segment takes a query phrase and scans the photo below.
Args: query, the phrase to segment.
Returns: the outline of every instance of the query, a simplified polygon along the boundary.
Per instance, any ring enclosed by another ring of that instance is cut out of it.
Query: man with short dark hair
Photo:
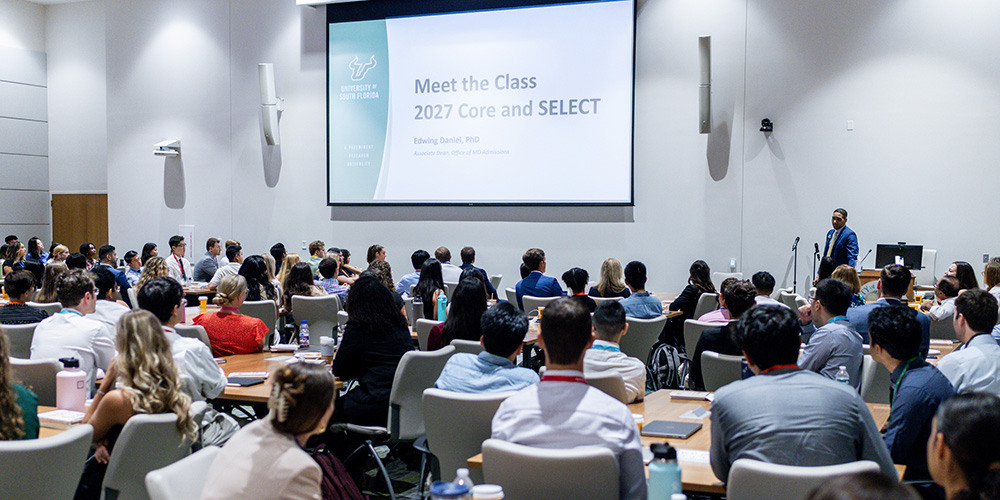
[[[531,385],[506,399],[499,407],[492,421],[492,438],[535,447],[564,449],[597,446],[608,448],[617,456],[619,468],[619,498],[623,500],[646,499],[646,483],[639,432],[630,410],[624,404],[601,391],[586,384],[583,372],[585,352],[593,342],[592,321],[588,310],[582,302],[569,298],[558,298],[547,305],[541,321],[541,335],[539,342],[544,351],[547,371],[538,384]]]
[[[646,379],[646,367],[644,361],[625,355],[620,348],[620,338],[627,334],[628,326],[624,309],[618,301],[602,301],[597,307],[593,315],[593,328],[595,339],[591,347],[586,351],[584,359],[584,373],[600,373],[611,372],[619,374],[623,380],[628,402],[642,401],[645,393]]]
[[[127,306],[131,307],[131,303],[127,291],[131,286],[124,272],[116,268],[117,258],[115,246],[109,245],[102,245],[99,250],[99,265],[90,269],[92,270],[98,267],[102,267],[111,272],[117,285],[116,293],[120,294],[120,298]],[[113,298],[110,300],[117,300]]]
[[[210,281],[219,267],[218,257],[222,252],[221,243],[218,238],[212,237],[206,241],[206,252],[200,260],[195,264],[193,276],[195,281],[206,282]]]
[[[77,269],[86,271],[88,269],[86,256],[80,253],[72,253],[65,259],[65,263],[68,269],[71,270]]]
[[[645,265],[639,261],[631,261],[625,266],[624,273],[625,283],[632,292],[629,296],[619,301],[625,310],[626,316],[641,319],[649,319],[659,317],[663,312],[663,307],[659,299],[650,295],[645,288],[647,277]]]
[[[5,237],[5,243],[3,244],[8,245],[13,242],[18,241],[18,237],[15,235],[9,235]]]
[[[891,394],[891,411],[884,438],[887,447],[895,463],[905,465],[904,481],[925,483],[915,485],[930,494],[935,489],[937,494],[923,496],[927,498],[944,498],[944,492],[938,487],[934,487],[928,470],[926,444],[931,432],[931,423],[940,403],[948,399],[955,393],[950,382],[938,369],[926,362],[920,351],[920,325],[917,319],[917,312],[903,305],[887,305],[872,310],[867,320],[871,336],[871,356],[889,371],[893,390]]]
[[[443,281],[448,282],[457,283],[460,279],[462,269],[450,262],[451,258],[451,252],[447,247],[441,246],[435,252],[435,257],[441,264]]]
[[[94,244],[89,242],[81,245],[79,249],[79,253],[83,255],[86,259],[86,270],[90,270],[93,266],[97,264],[98,260],[98,252]]]
[[[731,314],[727,306],[726,297],[726,293],[727,288],[741,281],[734,277],[730,277],[723,280],[719,287],[718,296],[719,308],[715,310],[707,312],[696,319],[701,322],[718,323],[727,323],[731,318]]]
[[[733,318],[724,325],[703,330],[697,342],[694,354],[690,361],[690,372],[691,380],[696,388],[704,388],[703,376],[701,366],[701,359],[703,351],[710,351],[722,354],[738,356],[742,354],[741,350],[735,344],[732,339],[734,324],[745,312],[755,305],[756,288],[748,281],[736,280],[724,289],[722,298]]]
[[[912,276],[910,270],[897,264],[889,264],[882,269],[876,285],[879,297],[877,302],[849,308],[846,315],[848,319],[862,337],[863,344],[869,342],[869,315],[876,309],[892,305],[902,305],[902,298],[907,292]],[[918,312],[916,318],[920,326],[921,334],[921,352],[925,357],[929,348],[929,339],[930,319],[924,314]]]
[[[926,301],[921,306],[921,310],[926,311],[931,320],[938,321],[950,321],[954,314],[956,306],[955,303],[961,287],[958,279],[952,276],[943,276],[935,286],[934,293],[935,297],[935,301]]]
[[[269,251],[271,256],[275,259],[275,273],[279,273],[282,266],[287,255],[286,249],[282,242],[278,242],[271,247]]]
[[[566,295],[556,279],[544,275],[546,268],[546,259],[544,251],[538,248],[530,248],[522,257],[523,263],[530,273],[515,285],[516,297],[519,309],[523,310],[523,303],[522,298],[526,295],[534,297],[556,297]]]
[[[823,256],[828,256],[832,258],[836,265],[846,264],[852,267],[856,267],[856,263],[859,247],[856,233],[850,228],[846,226],[848,214],[846,209],[842,208],[838,208],[834,210],[832,217],[832,229],[827,233]]]
[[[337,295],[343,308],[346,303],[350,288],[339,284],[337,277],[339,270],[339,260],[328,257],[322,260],[318,267],[320,278],[314,281],[316,285],[322,287],[328,295]]]
[[[531,369],[517,366],[515,362],[522,349],[524,338],[528,329],[527,317],[508,302],[501,302],[484,312],[481,321],[483,335],[480,341],[484,350],[477,355],[466,353],[456,353],[447,362],[435,384],[437,388],[456,392],[471,393],[482,393],[520,390],[539,381],[538,375]]]
[[[460,267],[463,271],[470,268],[475,269],[481,273],[489,295],[488,298],[498,299],[497,291],[490,280],[487,272],[483,269],[475,266],[476,253],[474,248],[470,246],[462,247],[460,254],[463,263]]]
[[[94,277],[95,285],[98,290],[95,311],[87,316],[87,318],[96,320],[105,324],[111,333],[116,333],[116,325],[121,316],[130,310],[126,303],[118,301],[118,286],[115,276],[107,266],[96,266],[90,271]]]
[[[953,321],[956,334],[963,346],[938,360],[937,367],[951,382],[956,392],[975,391],[983,391],[1000,395],[1000,347],[990,334],[998,318],[998,304],[996,299],[986,291],[979,289],[971,289],[958,296],[954,303],[955,309]]]
[[[186,244],[183,237],[179,235],[174,235],[169,240],[170,254],[165,258],[169,276],[181,283],[184,283],[192,279],[193,271],[191,264],[184,256],[186,251]]]
[[[425,261],[430,258],[430,254],[426,250],[418,249],[411,254],[411,263],[415,271],[405,275],[401,278],[396,287],[396,292],[404,297],[408,297],[409,291],[411,286],[416,285],[419,280],[421,270]]]
[[[727,480],[732,463],[743,457],[775,464],[802,466],[825,466],[865,460],[874,460],[888,478],[899,476],[869,410],[856,390],[794,365],[798,355],[800,328],[792,309],[771,305],[752,307],[741,317],[734,330],[734,342],[741,349],[750,369],[756,376],[729,384],[717,390],[712,405],[710,462],[716,477]]]
[[[215,290],[223,277],[238,274],[243,261],[242,247],[239,244],[226,247],[226,256],[229,263],[217,269],[210,281],[208,285],[209,289]]]
[[[29,306],[25,304],[33,296],[35,291],[33,274],[27,271],[20,270],[8,273],[4,278],[4,288],[10,300],[0,308],[0,324],[15,325],[38,323],[49,317],[48,313],[44,310]]]
[[[787,307],[787,305],[771,297],[776,283],[775,279],[768,271],[759,271],[752,276],[751,280],[756,290],[755,303],[759,305],[763,304],[780,305]]]
[[[814,371],[834,380],[841,366],[846,367],[850,385],[856,389],[860,386],[863,349],[861,337],[855,330],[845,315],[852,301],[852,292],[847,284],[839,280],[827,278],[818,283],[812,303],[799,308],[799,315],[803,328],[803,338],[808,338],[807,343],[798,361],[798,366],[805,370]]]

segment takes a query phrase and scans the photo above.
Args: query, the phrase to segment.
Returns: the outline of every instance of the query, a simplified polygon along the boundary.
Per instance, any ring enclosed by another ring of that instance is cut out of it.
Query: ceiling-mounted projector
[[[178,156],[180,153],[180,147],[181,145],[180,140],[167,140],[155,144],[153,154],[157,156]]]

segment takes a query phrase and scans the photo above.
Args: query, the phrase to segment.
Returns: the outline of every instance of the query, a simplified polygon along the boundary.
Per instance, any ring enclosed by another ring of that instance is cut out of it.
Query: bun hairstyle
[[[272,390],[268,403],[272,416],[271,422],[275,429],[284,433],[295,435],[311,432],[317,429],[334,400],[334,378],[325,364],[300,361],[287,364],[278,370],[271,376]]]
[[[979,392],[968,392],[954,396],[941,404],[935,417],[937,433],[941,435],[951,451],[957,466],[966,477],[969,488],[958,493],[956,498],[960,500],[994,499],[1000,497],[1000,471],[997,467],[1000,462],[1000,398],[992,394]]]
[[[217,305],[224,306],[228,305],[243,295],[247,293],[248,287],[245,277],[237,274],[223,277],[219,283],[216,291],[216,295],[213,299],[213,303]]]

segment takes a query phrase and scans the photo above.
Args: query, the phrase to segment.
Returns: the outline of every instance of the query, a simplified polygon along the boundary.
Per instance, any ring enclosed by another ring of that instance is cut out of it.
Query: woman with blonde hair
[[[830,277],[841,281],[847,284],[851,290],[852,294],[852,302],[850,307],[857,307],[865,304],[865,298],[860,294],[861,288],[861,284],[857,273],[854,267],[846,264],[843,264],[836,267]]]
[[[624,282],[624,277],[622,265],[616,258],[608,258],[602,263],[600,277],[596,287],[591,287],[587,295],[601,297],[621,297],[626,298],[630,296],[630,291]]]
[[[276,259],[271,255],[266,253],[261,255],[264,261],[267,271],[267,280],[276,287],[278,296],[281,296],[281,284],[276,277]]]
[[[135,287],[137,291],[146,283],[156,277],[165,277],[169,276],[169,273],[165,259],[157,256],[158,257],[152,257],[147,260],[139,279]]]
[[[300,254],[294,253],[292,254],[287,254],[285,261],[282,265],[276,277],[280,287],[283,291],[285,288],[285,283],[292,268],[297,264],[301,262]]]
[[[70,254],[68,247],[61,244],[59,244],[54,247],[50,253],[50,258],[48,263],[50,264],[54,262],[64,262]]]
[[[137,414],[173,413],[177,415],[176,429],[185,438],[194,439],[198,428],[190,414],[190,397],[184,393],[168,340],[159,321],[151,312],[139,309],[126,312],[116,324],[116,347],[119,354],[112,362],[82,421],[94,427],[93,440],[95,447],[92,459],[88,459],[76,496],[76,500],[100,498],[103,479],[117,437],[127,420]]]
[[[39,425],[37,414],[38,399],[36,394],[23,385],[14,381],[10,365],[6,334],[0,332],[0,440],[34,439],[38,437]]]
[[[985,266],[984,273],[984,288],[992,295],[1000,301],[1000,262],[991,261]]]
[[[210,340],[213,356],[217,357],[260,352],[263,348],[268,329],[265,323],[260,319],[240,314],[239,309],[247,297],[248,287],[245,277],[237,274],[224,277],[220,280],[213,303],[221,306],[221,310],[217,312],[201,314],[192,319],[194,324],[204,327]]]
[[[43,275],[41,287],[35,295],[34,302],[43,303],[51,303],[58,302],[58,297],[56,289],[56,284],[58,277],[69,271],[64,262],[60,261],[53,261],[46,265]]]

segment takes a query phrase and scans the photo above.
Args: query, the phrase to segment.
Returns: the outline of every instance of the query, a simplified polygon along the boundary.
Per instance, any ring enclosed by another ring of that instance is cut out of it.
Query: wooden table
[[[216,293],[215,290],[210,289],[207,284],[199,284],[195,285],[189,286],[184,286],[184,292],[186,296],[214,295]]]
[[[679,415],[699,406],[709,410],[711,402],[671,399],[669,395],[671,390],[665,389],[647,395],[644,401],[628,405],[629,409],[634,413],[643,415],[646,423],[656,420],[679,420]],[[709,463],[681,461],[683,490],[717,494],[725,494],[725,484],[716,477]],[[687,439],[673,439],[641,437],[642,444],[645,448],[654,443],[669,442],[672,446],[681,449],[708,451],[711,445],[710,418],[700,420],[704,427]],[[883,404],[868,404],[877,427],[881,428],[888,419],[890,406]],[[482,469],[482,453],[467,460],[468,468]]]
[[[227,377],[234,372],[265,372],[273,373],[281,364],[286,362],[289,356],[295,356],[290,352],[263,352],[259,353],[235,355],[225,357],[226,363],[220,365]],[[215,399],[229,401],[236,401],[252,403],[266,403],[271,393],[272,385],[269,380],[265,380],[263,384],[247,387],[239,387],[227,386],[223,393]],[[339,390],[343,386],[342,381],[335,379],[335,387]]]

